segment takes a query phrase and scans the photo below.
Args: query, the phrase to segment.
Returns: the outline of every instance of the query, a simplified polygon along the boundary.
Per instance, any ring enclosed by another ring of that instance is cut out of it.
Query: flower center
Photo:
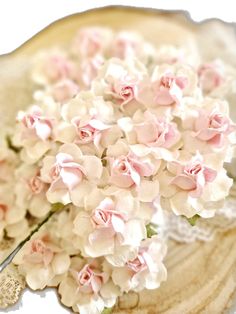
[[[127,266],[133,271],[136,273],[139,272],[147,267],[145,260],[141,254],[138,254],[138,255],[134,260],[130,261],[127,262]]]
[[[222,125],[224,121],[223,120],[223,116],[220,114],[216,114],[210,118],[209,128],[210,126],[210,128],[214,128],[216,129],[220,127],[222,126],[220,125]]]
[[[118,166],[118,170],[121,172],[127,172],[127,167],[126,162],[123,161],[119,163]]]
[[[44,184],[37,175],[32,178],[31,178],[29,182],[29,186],[33,194],[38,194],[43,190]]]
[[[101,226],[102,227],[107,227],[109,225],[111,218],[111,217],[110,213],[106,213],[102,210],[100,209],[96,209],[91,217],[92,223],[97,227]]]
[[[81,140],[85,140],[85,141],[92,138],[94,133],[93,131],[83,128],[82,127],[79,131],[79,137]]]
[[[170,89],[171,86],[174,80],[174,77],[170,76],[164,76],[161,78],[161,82],[160,83],[162,87]]]
[[[51,180],[55,180],[60,176],[61,166],[57,164],[56,164],[51,168],[50,173],[50,177],[53,179]]]
[[[199,162],[199,164],[197,164],[188,169],[188,168],[183,171],[187,174],[189,174],[194,176],[196,175],[202,170],[202,166]]]
[[[26,114],[28,115],[25,115],[22,121],[25,127],[29,129],[30,129],[34,128],[35,122],[39,120],[39,117],[35,115],[30,114]]]
[[[91,274],[87,271],[83,273],[82,273],[80,277],[79,281],[81,285],[88,285],[89,283],[90,277],[91,279]]]
[[[133,91],[132,87],[128,86],[126,86],[122,88],[120,92],[121,97],[124,99],[130,98],[133,97]]]

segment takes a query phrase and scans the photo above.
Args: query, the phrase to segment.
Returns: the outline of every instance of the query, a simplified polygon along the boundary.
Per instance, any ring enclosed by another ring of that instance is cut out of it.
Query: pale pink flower
[[[144,114],[144,122],[135,125],[135,129],[137,136],[137,141],[150,147],[160,147],[169,148],[175,144],[180,138],[180,134],[177,128],[176,124],[165,121],[163,118],[158,118],[147,110]]]
[[[138,99],[144,106],[148,108],[153,107],[157,112],[157,114],[170,113],[170,112],[175,114],[182,108],[179,106],[182,102],[187,96],[194,97],[199,94],[198,82],[196,73],[191,67],[186,65],[182,63],[175,63],[173,64],[162,64],[154,68],[151,78],[142,81],[142,83],[139,88]]]
[[[74,74],[75,70],[74,64],[65,56],[61,54],[52,54],[47,57],[45,61],[43,66],[43,70],[44,74],[50,82],[54,82],[65,79],[72,78]]]
[[[229,118],[228,116],[221,112],[216,109],[211,110],[213,111],[200,110],[198,116],[194,122],[194,131],[193,135],[200,140],[205,141],[209,144],[218,147],[222,147],[225,143],[225,139],[228,135],[236,130],[235,126]]]
[[[78,289],[77,291],[84,293],[93,293],[98,294],[103,284],[108,281],[109,275],[100,271],[96,270],[92,264],[85,264],[83,268],[77,272],[73,270],[72,274],[75,279],[77,284],[78,284]]]
[[[157,104],[167,106],[175,104],[179,104],[183,95],[183,91],[188,84],[188,78],[185,76],[176,75],[170,72],[166,72],[161,76],[159,80],[153,83],[154,94],[154,99]]]
[[[85,196],[89,194],[96,185],[97,181],[100,179],[103,169],[102,164],[100,159],[94,156],[89,156],[83,155],[77,144],[63,144],[60,148],[56,156],[46,156],[43,161],[43,166],[41,170],[41,177],[43,182],[51,184],[46,194],[50,203],[60,202],[64,204],[72,202],[77,206],[81,206]]]
[[[92,212],[91,219],[92,224],[95,229],[108,228],[112,229],[112,233],[119,232],[123,232],[124,228],[124,222],[126,219],[125,215],[115,209],[115,205],[111,199],[107,198],[101,202],[97,208]],[[93,237],[92,235],[91,238]]]
[[[125,59],[129,57],[133,57],[137,52],[138,49],[141,49],[142,46],[140,41],[140,37],[133,33],[125,32],[119,32],[114,41],[112,47],[112,55],[121,59]]]
[[[89,119],[91,120],[85,121],[81,121],[81,119],[77,117],[76,117],[72,119],[72,124],[75,126],[77,135],[75,139],[75,143],[78,144],[88,144],[92,142],[94,143],[96,147],[98,147],[104,131],[110,128],[110,126],[106,125],[101,121],[94,118]]]
[[[22,132],[22,137],[25,139],[29,138],[32,136],[36,136],[43,141],[45,141],[51,137],[52,133],[52,128],[53,128],[52,124],[53,120],[47,117],[44,117],[43,114],[42,110],[40,107],[35,105],[36,106],[31,107],[31,110],[27,113],[19,113],[18,120],[21,121],[25,128],[25,131]]]
[[[161,282],[165,280],[167,276],[167,272],[163,263],[163,260],[166,254],[166,247],[163,241],[156,236],[154,236],[150,239],[144,240],[141,244],[139,251],[135,258],[131,260],[127,261],[124,267],[120,267],[114,268],[112,274],[112,278],[115,284],[119,286],[123,292],[127,292],[131,290],[138,291],[136,292],[143,290],[144,288],[149,289],[155,289],[159,287]]]
[[[29,287],[34,290],[40,289],[44,288],[51,283],[53,279],[57,276],[65,274],[68,270],[70,266],[70,258],[68,254],[64,252],[57,244],[55,238],[52,239],[52,235],[48,233],[45,233],[35,238],[25,245],[24,249],[17,255],[14,261],[18,266],[20,271],[25,275],[26,281]]]
[[[48,185],[43,182],[40,177],[40,170],[37,166],[31,165],[22,164],[15,172],[15,179],[16,181],[14,190],[16,199],[15,202],[18,207],[29,211],[32,216],[37,217],[43,217],[49,212],[51,208],[51,204],[47,200],[45,195],[48,188]]]
[[[81,91],[78,95],[70,101],[62,106],[61,113],[64,120],[70,123],[76,117],[80,117],[83,121],[88,118],[89,120],[93,117],[106,123],[114,123],[114,110],[112,102],[105,101],[103,97],[97,96],[91,91]]]
[[[110,274],[101,270],[102,260],[94,260],[76,257],[72,257],[71,262],[71,268],[70,270],[60,283],[59,288],[62,303],[69,307],[72,307],[74,312],[78,312],[82,314],[86,314],[90,313],[94,314],[98,314],[102,313],[105,307],[109,308],[114,306],[117,297],[120,293],[119,289],[114,284],[110,278]]]
[[[138,91],[142,82],[148,78],[147,70],[144,65],[137,60],[133,59],[128,63],[122,60],[118,59],[109,59],[100,69],[97,78],[93,81],[92,88],[93,92],[97,95],[101,95],[105,97],[105,99],[111,99],[116,103],[121,106],[121,109],[129,110],[131,106],[132,111],[136,111],[138,106],[141,107],[138,97]]]
[[[69,79],[73,79],[76,75],[77,70],[76,65],[64,51],[60,49],[53,49],[50,51],[43,51],[37,54],[33,59],[33,67],[31,71],[33,81],[47,88],[48,85],[54,84],[60,80]]]
[[[143,161],[132,153],[127,154],[129,155],[123,155],[116,158],[110,158],[110,182],[115,185],[122,188],[128,188],[134,185],[139,186],[141,181],[141,178],[146,177],[153,175],[155,170],[152,164],[147,161]]]
[[[52,92],[51,90],[52,95],[56,101],[63,103],[66,101],[67,101],[74,97],[79,91],[79,86],[73,81],[69,79],[65,79],[58,82],[52,86]]]
[[[104,256],[112,263],[119,263],[123,264],[142,239],[146,237],[146,232],[144,224],[140,219],[129,217],[130,206],[130,200],[123,200],[123,207],[126,203],[126,208],[119,209],[119,203],[115,203],[111,198],[106,198],[98,204],[98,206],[89,213],[85,211],[80,211],[74,221],[74,233],[78,235],[82,241],[80,249],[87,256],[95,257]],[[122,257],[120,254],[122,251]]]
[[[39,176],[39,173],[38,173],[32,177],[28,182],[29,187],[33,195],[34,194],[40,194],[43,190],[45,186],[45,183],[43,183]]]
[[[182,162],[170,163],[166,166],[169,171],[164,171],[157,176],[160,184],[160,194],[164,201],[162,204],[163,209],[173,211],[175,215],[183,215],[189,218],[197,214],[204,218],[209,218],[214,216],[217,209],[222,208],[224,201],[228,194],[233,182],[232,179],[227,176],[226,170],[219,165],[215,158],[215,154],[211,157],[212,161],[208,160],[208,163],[216,165],[214,169],[202,162],[201,157],[197,155],[189,163],[189,158]]]
[[[109,28],[101,27],[88,27],[80,29],[77,35],[74,40],[72,48],[75,54],[79,54],[82,58],[92,57],[98,54],[103,54],[105,49],[112,39],[112,33]]]
[[[30,248],[29,252],[24,255],[24,259],[27,263],[36,264],[41,264],[46,267],[51,263],[55,253],[49,245],[47,245],[47,242],[49,242],[48,236],[44,235],[42,238],[33,240],[30,244]]]
[[[137,273],[147,268],[147,261],[145,259],[145,251],[141,250],[143,251],[140,251],[136,258],[126,263],[127,267],[133,271],[133,273]]]
[[[90,87],[92,82],[96,77],[100,68],[104,63],[104,59],[103,57],[99,55],[95,55],[94,57],[87,59],[85,59],[81,62],[80,67],[80,73],[78,77],[77,78],[78,81],[81,82],[86,89]]]
[[[209,93],[213,91],[214,89],[218,87],[224,83],[225,79],[223,71],[222,66],[216,62],[211,62],[213,63],[207,63],[200,66],[198,70],[199,82],[200,86],[203,90],[205,93]]]
[[[123,234],[125,229],[125,225],[127,218],[123,213],[116,210],[114,202],[109,198],[105,198],[92,212],[90,215],[84,212],[80,212],[77,216],[74,222],[74,232],[79,235],[83,237],[84,233],[83,231],[85,227],[88,238],[88,247],[85,243],[85,249],[84,247],[86,253],[90,252],[89,254],[94,257],[96,257],[91,254],[99,254],[98,256],[102,255],[101,251],[109,253],[114,250],[115,242],[115,238],[117,234]],[[81,223],[83,224],[83,228],[80,228]]]
[[[139,81],[139,79],[134,77],[130,77],[129,75],[125,75],[124,77],[120,77],[119,79],[114,82],[111,88],[111,94],[118,102],[121,106],[123,106],[127,104],[133,100],[137,100],[137,92]]]
[[[51,190],[54,190],[58,188],[66,188],[70,190],[72,189],[81,182],[84,176],[86,176],[86,172],[84,168],[78,163],[76,163],[71,155],[64,153],[58,153],[55,158],[56,158],[56,162],[55,163],[50,170],[49,174],[51,178],[52,183],[51,184]]]
[[[200,155],[196,155],[191,161],[186,163],[185,165],[178,162],[173,162],[171,165],[171,172],[175,167],[175,176],[171,182],[173,184],[183,191],[187,191],[191,197],[197,198],[201,196],[203,192],[204,188],[206,184],[214,181],[217,175],[217,171],[208,167],[203,163],[203,159]]]
[[[153,46],[147,42],[143,40],[143,39],[138,33],[126,31],[121,31],[116,35],[112,41],[112,43],[110,49],[111,55],[120,59],[130,59],[135,57],[143,62],[150,64],[151,63],[155,56],[155,50]]]

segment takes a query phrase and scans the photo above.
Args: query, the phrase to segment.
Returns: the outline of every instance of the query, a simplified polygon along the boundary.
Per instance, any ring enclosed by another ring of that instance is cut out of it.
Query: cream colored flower
[[[115,303],[117,298],[120,294],[119,288],[115,286],[110,278],[108,273],[102,271],[101,266],[101,261],[95,260],[88,261],[74,256],[71,261],[71,267],[66,278],[61,281],[59,288],[59,293],[61,296],[62,303],[69,307],[72,307],[74,311],[84,314],[92,313],[95,314],[100,314],[105,307],[111,308]]]
[[[63,79],[74,78],[76,74],[76,67],[74,63],[70,60],[64,51],[57,49],[50,51],[45,51],[40,53],[36,55],[33,61],[32,71],[31,75],[34,82],[44,85],[51,84],[59,81]]]
[[[173,210],[176,215],[184,215],[187,217],[191,217],[197,214],[206,218],[214,216],[215,212],[222,204],[228,194],[233,181],[227,175],[225,169],[220,166],[220,170],[217,171],[209,167],[205,164],[202,156],[198,154],[199,155],[194,156],[190,162],[183,161],[182,163],[175,162],[168,164],[168,170],[161,173],[158,178],[160,183],[160,195],[166,199],[162,202],[165,208]]]
[[[74,144],[63,144],[60,148],[56,156],[46,156],[43,161],[43,166],[40,173],[42,181],[50,185],[46,194],[47,198],[50,203],[55,203],[59,202],[65,204],[71,203],[82,208],[84,204],[84,198],[91,193],[91,192],[96,186],[102,174],[103,169],[102,164],[100,159],[94,156],[84,156],[78,146]]]
[[[70,259],[68,254],[66,253],[55,243],[56,239],[53,239],[51,235],[47,233],[43,233],[43,234],[35,236],[24,248],[16,257],[13,262],[19,265],[19,270],[25,275],[27,283],[31,289],[36,290],[45,288],[52,281],[55,276],[63,274],[67,272],[70,266]]]
[[[47,201],[46,196],[46,192],[48,188],[47,184],[42,181],[40,177],[40,170],[38,166],[29,165],[23,164],[16,171],[16,179],[17,181],[15,185],[15,189],[16,199],[15,201],[18,207],[29,211],[32,216],[39,218],[45,216],[49,212],[51,208],[51,204]]]
[[[132,199],[126,198],[126,200],[120,201],[120,199],[110,198],[106,197],[90,212],[82,211],[79,212],[74,221],[74,233],[78,235],[81,240],[81,244],[80,249],[85,256],[92,257],[98,257],[105,256],[109,261],[115,265],[119,264],[124,264],[129,257],[133,255],[132,251],[136,252],[137,248],[142,240],[142,239],[146,238],[146,231],[144,222],[140,219],[136,218],[132,213],[133,209]]]
[[[166,246],[163,241],[162,241],[155,236],[142,242],[138,254],[131,260],[127,261],[125,265],[122,267],[113,268],[112,274],[112,278],[115,284],[119,286],[123,292],[128,292],[131,290],[136,291],[140,291],[144,289],[157,289],[160,285],[161,282],[166,280],[167,276],[167,272],[165,267],[163,263],[163,259],[166,254]]]

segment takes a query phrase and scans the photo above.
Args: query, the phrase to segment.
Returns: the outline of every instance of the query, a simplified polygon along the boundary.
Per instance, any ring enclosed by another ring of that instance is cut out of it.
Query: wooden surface
[[[200,53],[208,57],[215,53],[229,59],[235,54],[236,46],[232,28],[216,21],[212,21],[207,24],[197,25],[192,23],[182,13],[174,14],[161,13],[154,10],[148,10],[125,8],[105,8],[71,16],[53,24],[45,30],[40,33],[10,55],[0,57],[0,126],[14,123],[15,112],[19,109],[28,106],[31,101],[31,94],[34,87],[29,81],[28,72],[32,55],[39,50],[58,44],[65,44],[72,38],[79,27],[94,25],[102,25],[111,27],[115,29],[129,29],[141,32],[146,39],[157,45],[167,43],[179,45],[186,44],[192,49],[199,47]],[[170,243],[166,263],[168,270],[168,280],[157,291],[145,291],[139,294],[134,293],[124,296],[119,302],[114,312],[121,314],[131,313],[136,314],[155,314],[159,313],[172,314],[194,314],[198,313],[215,314],[225,313],[226,309],[231,306],[231,302],[236,289],[236,230],[231,231],[217,236],[214,241],[207,243],[179,244],[174,242]]]

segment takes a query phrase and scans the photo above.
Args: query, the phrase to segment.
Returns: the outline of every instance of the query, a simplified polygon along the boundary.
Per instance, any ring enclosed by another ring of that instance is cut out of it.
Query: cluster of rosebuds
[[[18,254],[14,261],[32,289],[42,289],[47,286],[57,286],[63,304],[82,314],[100,314],[104,309],[113,307],[118,297],[127,292],[158,288],[167,275],[163,262],[166,252],[166,245],[157,228],[161,225],[160,217],[170,211],[190,219],[198,217],[206,218],[213,217],[217,209],[221,208],[232,184],[232,179],[228,177],[223,165],[232,159],[236,128],[229,116],[229,105],[226,100],[228,87],[233,81],[232,69],[218,60],[202,64],[197,61],[186,62],[192,58],[185,49],[166,46],[154,47],[136,34],[128,32],[115,33],[107,28],[87,28],[80,31],[69,47],[53,49],[40,54],[34,59],[32,78],[38,87],[34,94],[34,103],[25,111],[19,112],[13,136],[2,145],[0,168],[0,235],[17,239],[27,234],[30,224],[46,216],[54,205],[64,206],[64,210],[53,217]]]

